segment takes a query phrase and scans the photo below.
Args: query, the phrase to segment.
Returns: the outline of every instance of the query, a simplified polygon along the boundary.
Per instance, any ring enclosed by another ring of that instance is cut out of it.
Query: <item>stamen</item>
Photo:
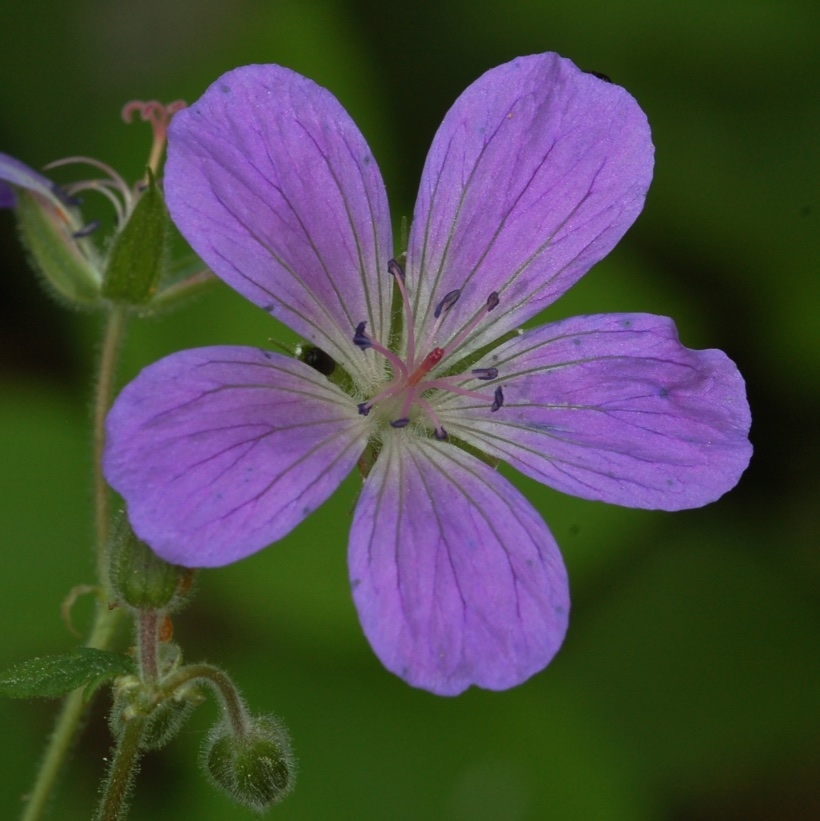
[[[429,380],[425,381],[419,388],[424,391],[433,390],[440,390],[477,400],[484,402],[495,401],[496,397],[495,393],[491,396],[486,393],[460,387],[458,382],[468,377],[464,374]]]
[[[97,168],[105,173],[115,184],[117,189],[122,192],[130,195],[130,191],[129,187],[123,178],[112,168],[106,164],[93,158],[81,156],[73,156],[54,161],[44,166],[44,170],[48,170],[70,164],[87,164]]]
[[[43,169],[48,170],[70,164],[80,163],[90,165],[104,172],[108,179],[92,180],[84,181],[65,186],[68,196],[73,196],[77,191],[89,189],[96,190],[105,195],[115,204],[118,218],[122,223],[125,214],[130,214],[134,204],[133,196],[129,187],[123,178],[111,167],[93,158],[78,156],[73,156],[49,163]],[[112,194],[114,190],[122,196],[123,202],[121,205]]]
[[[365,333],[366,321],[362,321],[357,325],[353,340],[354,344],[363,351],[372,347],[372,343],[370,337]]]
[[[399,263],[395,259],[391,259],[388,263],[387,267],[389,274],[396,277],[403,283],[405,282],[405,272]]]
[[[427,401],[419,397],[418,396],[417,401],[422,410],[430,419],[434,426],[434,435],[439,441],[443,441],[447,439],[448,435],[432,407]]]
[[[434,311],[434,321],[429,328],[421,349],[426,349],[433,345],[445,316],[458,300],[461,294],[460,289],[454,289],[446,294],[438,304]]]
[[[391,398],[399,394],[406,389],[406,383],[400,379],[391,384],[388,388],[370,399],[367,402],[361,403],[357,406],[361,415],[367,416],[374,407],[384,400]],[[413,394],[411,393],[404,405],[402,412],[402,416],[406,415],[412,402]]]
[[[489,368],[480,368],[474,369],[470,372],[478,379],[483,380],[491,380],[497,378],[498,374],[498,370],[494,366]]]
[[[456,303],[461,295],[461,291],[458,288],[447,293],[435,309],[434,316],[437,320],[444,311],[444,313],[448,312]]]
[[[71,234],[73,238],[77,239],[89,236],[100,227],[101,223],[99,220],[94,220]]]
[[[497,292],[493,290],[488,297],[485,306],[477,311],[473,317],[447,346],[446,351],[448,355],[458,348],[480,322],[485,315],[496,308],[499,303],[499,297]]]
[[[388,263],[388,272],[394,277],[401,296],[405,314],[405,325],[407,332],[407,349],[406,362],[412,367],[415,356],[415,343],[414,324],[412,312],[405,286],[405,273],[403,269],[395,259],[391,259]]]
[[[366,321],[362,321],[357,325],[355,333],[353,337],[353,342],[363,351],[368,349],[372,349],[384,356],[393,367],[395,375],[405,379],[408,373],[406,365],[398,356],[371,337],[365,331]]]
[[[404,417],[390,422],[390,426],[394,428],[399,429],[406,427],[409,423],[411,419]]]
[[[65,205],[71,207],[79,207],[82,203],[82,199],[69,194],[64,188],[56,183],[52,183],[50,189],[57,199]]]
[[[491,406],[491,412],[496,412],[503,406],[504,402],[504,397],[503,392],[501,386],[497,386],[495,390],[494,395],[494,400]]]
[[[117,196],[119,190],[116,184],[110,180],[100,179],[102,180],[90,180],[70,184],[66,186],[66,191],[73,199],[79,191],[92,190],[106,197],[112,204],[116,212],[117,224],[121,225],[125,222],[127,203],[123,204]],[[79,203],[82,198],[77,198]]]

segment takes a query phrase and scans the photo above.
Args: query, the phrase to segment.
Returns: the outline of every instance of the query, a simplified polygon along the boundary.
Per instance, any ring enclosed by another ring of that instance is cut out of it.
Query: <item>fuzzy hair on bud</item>
[[[221,721],[211,730],[203,746],[201,761],[204,769],[215,786],[238,803],[259,813],[265,812],[270,806],[283,800],[293,789],[296,771],[296,764],[287,731],[278,719],[271,716],[249,718],[245,733],[241,736],[233,734],[228,721]]]

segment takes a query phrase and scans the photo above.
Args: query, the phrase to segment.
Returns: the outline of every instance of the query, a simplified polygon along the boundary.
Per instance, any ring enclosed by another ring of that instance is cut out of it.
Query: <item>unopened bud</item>
[[[75,307],[88,308],[102,306],[100,295],[102,277],[98,268],[100,264],[97,253],[80,224],[78,211],[72,206],[58,199],[56,195],[50,198],[25,189],[17,190],[15,211],[22,241],[30,255],[32,263],[48,288],[61,300]]]
[[[214,784],[222,791],[240,804],[261,813],[284,798],[292,790],[295,778],[295,761],[287,733],[283,726],[273,717],[264,716],[249,719],[246,731],[242,736],[233,735],[227,722],[219,723],[207,737],[203,750],[202,762]]]

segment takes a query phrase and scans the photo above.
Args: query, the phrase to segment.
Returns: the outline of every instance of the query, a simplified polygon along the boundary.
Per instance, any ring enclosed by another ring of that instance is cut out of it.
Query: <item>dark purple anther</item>
[[[497,386],[494,392],[494,400],[491,406],[491,411],[494,412],[499,410],[503,406],[504,402],[504,397],[503,392],[501,386]]]
[[[488,296],[486,306],[488,312],[489,312],[496,308],[499,303],[499,297],[498,292],[494,291]]]
[[[400,429],[405,427],[410,423],[410,419],[406,417],[405,418],[401,418],[390,422],[391,427]]]
[[[436,308],[434,314],[435,318],[439,318],[442,313],[450,310],[458,300],[461,292],[458,288],[447,293]]]
[[[360,415],[367,416],[371,410],[371,406],[366,402],[357,404],[358,411]]]
[[[448,440],[448,435],[446,431],[443,427],[439,427],[434,430],[434,435],[437,440],[442,441]]]
[[[99,220],[94,220],[71,234],[73,238],[82,238],[90,235],[100,227],[101,223]]]
[[[64,205],[77,207],[82,204],[82,198],[68,195],[62,187],[55,183],[51,184],[51,191]]]
[[[365,333],[366,321],[362,321],[357,325],[353,340],[354,344],[363,351],[371,347],[371,342],[369,336]]]
[[[494,366],[489,368],[480,368],[474,369],[470,372],[478,379],[483,380],[491,380],[497,378],[498,374],[498,370]]]
[[[405,281],[405,273],[402,267],[395,259],[391,259],[388,263],[387,267],[389,274],[398,278],[403,284]]]

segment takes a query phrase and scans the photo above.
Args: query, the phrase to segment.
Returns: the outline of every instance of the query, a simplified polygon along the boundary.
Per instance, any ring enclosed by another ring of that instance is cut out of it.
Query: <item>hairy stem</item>
[[[110,518],[109,509],[109,493],[107,484],[102,473],[102,457],[105,441],[105,418],[112,402],[118,356],[127,320],[127,313],[124,307],[114,305],[108,314],[104,334],[94,401],[93,416],[93,475],[96,547],[98,581],[102,586],[107,587],[107,578],[106,551],[108,543]]]
[[[68,695],[65,699],[44,755],[36,781],[30,793],[20,821],[38,821],[42,818],[66,757],[74,742],[88,704],[84,701],[84,689],[79,688]],[[97,615],[90,635],[86,645],[98,649],[107,649],[111,644],[118,623],[122,614],[120,610],[110,610],[104,601],[97,604]]]
[[[125,724],[123,731],[117,742],[109,773],[103,788],[103,795],[94,821],[119,821],[124,818],[127,810],[129,795],[134,778],[137,772],[140,753],[140,744],[146,719],[139,717],[135,717]]]
[[[137,621],[137,644],[139,659],[140,676],[143,682],[155,682],[158,675],[158,617],[156,611],[141,611]]]
[[[95,521],[95,534],[98,580],[100,594],[93,622],[86,646],[98,649],[107,649],[111,646],[121,614],[119,609],[113,610],[108,607],[106,553],[108,541],[109,517],[108,489],[102,474],[101,461],[105,435],[104,426],[105,416],[112,400],[117,359],[126,321],[126,312],[123,307],[115,306],[107,314],[95,393],[93,416],[93,474]],[[66,757],[75,740],[87,707],[81,687],[65,698],[44,754],[39,770],[21,817],[21,821],[39,821],[43,816]]]
[[[230,678],[220,669],[205,663],[198,663],[184,666],[166,678],[163,682],[163,689],[171,693],[187,682],[198,680],[210,686],[217,694],[223,706],[234,736],[238,738],[244,737],[248,728],[248,717],[245,703]]]

